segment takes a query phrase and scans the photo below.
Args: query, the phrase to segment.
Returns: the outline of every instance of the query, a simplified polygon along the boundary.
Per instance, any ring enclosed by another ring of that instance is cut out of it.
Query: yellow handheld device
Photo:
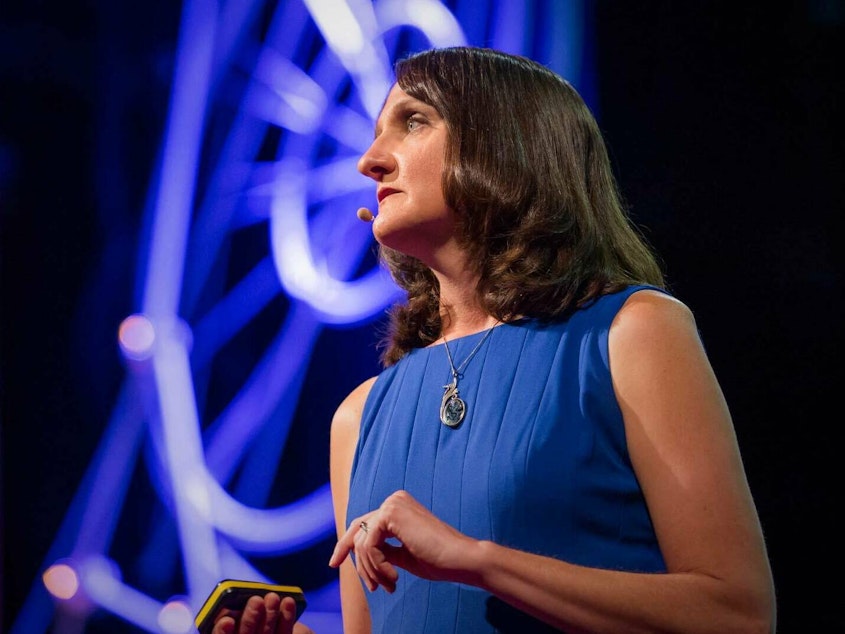
[[[301,588],[296,586],[278,585],[261,582],[227,579],[219,582],[207,598],[195,617],[195,624],[200,634],[210,634],[217,616],[222,609],[241,611],[250,597],[256,595],[263,596],[270,592],[274,592],[283,598],[287,596],[293,597],[296,602],[296,620],[300,617],[307,605],[304,594]]]

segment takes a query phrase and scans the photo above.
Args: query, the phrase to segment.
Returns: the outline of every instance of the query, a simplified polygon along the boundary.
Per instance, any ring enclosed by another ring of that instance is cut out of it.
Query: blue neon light
[[[302,552],[334,534],[329,486],[321,481],[293,502],[270,505],[272,489],[294,421],[313,352],[327,326],[349,326],[373,321],[400,295],[384,271],[374,263],[366,268],[373,246],[369,227],[355,218],[356,208],[374,204],[372,185],[355,171],[356,160],[372,139],[372,125],[391,82],[391,62],[407,48],[468,43],[494,46],[540,59],[578,84],[590,80],[582,65],[584,1],[378,0],[291,0],[269,3],[256,0],[185,0],[157,185],[150,192],[150,240],[143,250],[142,294],[136,311],[121,326],[118,343],[126,359],[126,378],[99,448],[43,567],[67,561],[80,576],[77,597],[55,604],[39,578],[11,629],[12,634],[46,634],[53,618],[80,609],[106,611],[144,631],[177,633],[191,629],[185,619],[221,577],[266,578],[251,556]],[[277,328],[228,402],[213,409],[206,402],[215,362],[270,306],[280,311]],[[161,507],[142,553],[112,552],[121,513],[133,501],[126,496],[138,465],[144,465]],[[221,276],[239,233],[257,226],[265,233],[267,250],[235,281]],[[340,633],[336,581],[309,591],[309,617],[322,634]],[[156,583],[181,579],[184,586],[162,597]],[[233,102],[232,77],[241,77],[242,90]],[[124,580],[123,569],[138,569],[136,584]],[[322,456],[328,447],[306,448]]]

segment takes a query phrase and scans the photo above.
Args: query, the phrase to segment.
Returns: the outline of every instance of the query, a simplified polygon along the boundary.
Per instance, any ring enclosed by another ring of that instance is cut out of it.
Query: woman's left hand
[[[328,565],[338,567],[354,550],[356,570],[371,592],[381,585],[389,592],[394,592],[398,576],[396,566],[425,579],[471,582],[474,548],[479,542],[466,536],[440,520],[405,491],[397,491],[388,497],[378,509],[353,520],[345,534],[339,540]],[[386,541],[393,537],[400,545],[392,545]]]

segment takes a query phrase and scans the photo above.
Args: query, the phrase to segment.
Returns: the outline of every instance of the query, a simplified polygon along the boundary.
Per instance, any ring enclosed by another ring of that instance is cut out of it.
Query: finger
[[[399,548],[388,543],[387,539],[392,536],[387,530],[383,529],[380,523],[373,523],[367,532],[365,546],[376,545],[367,549],[369,560],[367,566],[373,580],[390,592],[394,592],[398,576],[398,572],[390,560],[388,555]]]
[[[379,572],[381,585],[390,593],[394,592],[396,588],[396,584],[399,578],[399,574],[394,562],[402,559],[394,554],[398,551],[404,552],[404,548],[395,546],[386,543],[381,545],[380,550],[381,561],[379,562],[377,567]]]
[[[373,592],[376,589],[377,585],[374,579],[373,568],[372,563],[365,543],[368,536],[362,532],[356,536],[355,551],[355,555],[356,570],[368,589]]]
[[[225,616],[217,621],[213,627],[212,634],[234,634],[235,630],[235,619],[229,616]]]
[[[389,547],[385,541],[390,535],[381,529],[376,514],[372,513],[355,519],[343,538],[353,535],[353,547],[355,554],[355,565],[357,572],[368,589],[373,592],[380,585],[390,592],[394,591],[398,573],[395,569],[386,559],[382,551],[383,547]]]
[[[239,634],[261,634],[265,623],[266,612],[263,597],[255,595],[249,598],[242,614],[240,621]]]
[[[384,542],[377,541],[378,532],[372,531],[367,536],[359,536],[356,545],[356,560],[360,563],[359,574],[365,582],[368,588],[372,591],[380,585],[388,592],[394,593],[399,574],[392,562],[388,560],[385,551],[397,548]]]
[[[362,516],[353,520],[345,533],[339,539],[334,549],[329,562],[329,567],[339,567],[340,565],[354,549],[356,538],[363,532],[360,526],[366,522],[366,516]]]
[[[329,566],[335,568],[339,567],[343,561],[347,558],[352,549],[352,547],[346,543],[342,539],[337,542],[329,561]]]
[[[274,634],[279,620],[280,608],[281,599],[277,593],[271,592],[264,596],[265,618],[262,634]]]
[[[377,546],[368,549],[367,553],[369,564],[367,567],[375,583],[385,588],[385,590],[392,593],[395,589],[398,578],[398,572],[388,558],[385,551],[396,548],[386,543],[382,543]]]
[[[280,610],[279,624],[277,628],[277,634],[292,634],[294,630],[294,624],[296,620],[296,601],[291,597],[285,597],[281,599]]]

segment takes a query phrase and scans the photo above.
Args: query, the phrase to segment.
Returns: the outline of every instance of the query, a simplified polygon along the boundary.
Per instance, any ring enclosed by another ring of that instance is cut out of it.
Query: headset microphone
[[[364,207],[362,207],[357,210],[357,217],[361,220],[367,222],[371,222],[374,220],[374,216],[370,210]]]

